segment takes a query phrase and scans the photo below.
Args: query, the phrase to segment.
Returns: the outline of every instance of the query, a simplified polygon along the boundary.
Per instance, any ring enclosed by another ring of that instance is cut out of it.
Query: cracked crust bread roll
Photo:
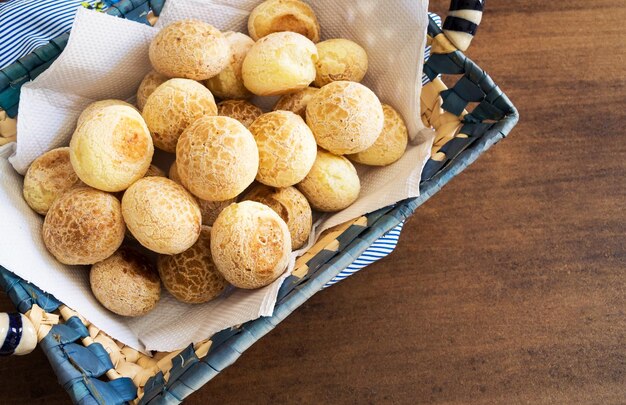
[[[262,115],[256,119],[250,127],[250,131],[253,135],[259,150],[259,169],[256,178],[261,183],[275,187],[288,187],[301,181],[311,169],[317,153],[317,146],[313,134],[302,118],[296,114],[288,111],[275,111]]]
[[[161,169],[153,164],[151,164],[148,169],[148,170],[144,176],[144,177],[153,176],[162,177],[166,177],[165,172]]]
[[[334,154],[339,155],[358,153],[372,146],[383,129],[384,117],[382,106],[377,96],[368,88],[358,83],[345,81],[337,81],[324,86],[313,98],[308,104],[306,112],[306,121],[315,136],[318,145]]]
[[[93,265],[90,272],[90,286],[95,297],[105,308],[118,315],[130,317],[145,315],[156,307],[161,295],[161,283],[156,269],[146,256],[133,249],[123,246],[110,257]]]
[[[228,282],[217,269],[212,259],[210,247],[211,243],[209,227],[203,226],[198,241],[189,249],[177,255],[160,255],[157,263],[158,271],[164,286],[176,299],[184,303],[197,304],[208,302],[219,296],[228,287]]]
[[[259,165],[259,152],[253,136],[247,128],[237,120],[228,117],[216,116],[206,116],[199,119],[186,129],[180,138],[176,152],[177,171],[184,187],[197,197],[208,201],[223,201],[237,197],[241,193],[255,180]]]
[[[284,273],[288,265],[291,251],[291,240],[288,227],[278,214],[265,205],[252,201],[244,201],[228,206],[219,216],[211,229],[211,251],[214,263],[226,280],[236,287],[246,289],[256,289],[267,285],[271,283]]]
[[[59,262],[70,265],[83,265],[92,264],[105,259],[113,254],[123,242],[126,227],[123,219],[119,200],[111,194],[88,187],[77,187],[68,191],[55,200],[46,215],[42,230],[43,241],[47,249]]]
[[[299,33],[315,43],[320,40],[320,26],[313,10],[308,4],[298,0],[267,0],[258,5],[251,13],[248,20],[248,30],[252,39],[257,40],[272,33],[278,32],[289,31]]]
[[[296,250],[303,247],[308,240],[312,229],[312,211],[309,203],[303,194],[294,187],[280,188],[275,188],[267,186],[261,184],[257,184],[246,194],[245,199],[259,202],[266,205],[271,208],[286,222],[291,236],[292,243],[291,250]]]
[[[135,106],[131,104],[121,100],[113,99],[107,99],[94,102],[88,105],[83,111],[77,120],[77,128],[86,120],[99,112],[106,107],[113,106],[126,106],[136,110]]]
[[[217,107],[213,96],[209,90],[201,84],[195,81],[187,79],[171,79],[158,87],[148,98],[143,110],[142,115],[152,135],[153,140],[156,147],[167,152],[174,153],[179,138],[183,131],[197,119],[206,115],[217,115]]]
[[[223,201],[212,201],[204,200],[194,196],[199,206],[201,212],[203,225],[212,226],[214,222],[223,209],[237,200],[233,198]],[[176,161],[170,166],[169,173],[169,178],[179,184],[182,184],[178,171]]]
[[[317,59],[317,49],[314,43],[302,35],[291,32],[277,32],[264,37],[255,43],[247,54],[242,67],[242,74],[245,87],[253,93],[260,96],[279,95],[290,93],[308,87],[315,78],[315,63]]]
[[[165,76],[191,79],[196,80],[206,80],[220,73],[229,64],[231,53],[230,45],[222,33],[217,29],[209,24],[196,20],[181,20],[164,27],[153,39],[149,48],[149,58],[154,69]]]
[[[158,87],[170,78],[153,70],[146,75],[142,81],[137,91],[136,98],[137,105],[140,111],[143,111],[145,105],[148,98],[154,91]]]
[[[368,57],[366,51],[359,45],[352,41],[341,38],[323,41],[317,44],[318,55],[319,57],[316,63],[316,78],[314,82],[315,86],[322,87],[334,81],[346,81],[361,82],[367,72],[368,66]]]
[[[404,155],[408,141],[408,131],[404,121],[398,112],[389,105],[383,105],[384,118],[384,126],[381,133],[373,145],[364,151],[351,155],[346,156],[351,160],[358,163],[374,166],[385,166],[394,163]]]
[[[144,176],[150,166],[154,151],[153,143],[147,126],[143,119],[136,109],[123,105],[111,105],[101,109],[87,117],[77,128],[73,134],[70,143],[70,159],[75,172],[84,183],[90,186],[104,191],[115,192],[124,190],[137,180]]]
[[[237,120],[248,128],[253,123],[255,119],[262,115],[263,111],[258,107],[245,100],[229,100],[218,103],[218,115],[232,118]]]
[[[129,230],[135,239],[143,246],[155,252],[163,254],[178,254],[192,246],[197,240],[200,233],[202,221],[200,210],[196,201],[182,186],[171,180],[163,177],[146,177],[139,180],[126,190],[122,199],[122,214]]]
[[[306,107],[315,94],[320,90],[314,87],[308,87],[297,92],[284,95],[278,100],[273,109],[275,111],[281,110],[290,111],[299,115],[306,120]]]
[[[244,85],[241,71],[243,62],[248,52],[255,42],[245,34],[237,32],[227,32],[223,34],[231,47],[231,55],[228,66],[217,75],[207,80],[205,84],[214,95],[222,99],[246,99],[253,95]]]
[[[346,208],[356,201],[360,192],[360,181],[355,168],[351,162],[345,157],[335,155],[323,150],[318,150],[317,158],[313,167],[307,176],[297,187],[304,195],[314,209],[324,212],[334,212],[342,210]]]
[[[23,196],[28,205],[36,212],[40,214],[45,215],[54,201],[61,195],[73,187],[82,183],[74,171],[70,161],[69,151],[69,147],[63,147],[48,151],[33,161],[29,167],[24,179],[23,188]]]

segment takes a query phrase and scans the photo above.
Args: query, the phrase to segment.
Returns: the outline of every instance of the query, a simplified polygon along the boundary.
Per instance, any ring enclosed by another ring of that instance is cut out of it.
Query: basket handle
[[[0,356],[17,355],[23,355],[28,354],[33,351],[37,343],[37,333],[31,321],[25,315],[18,312],[19,313],[0,313],[0,334],[4,336],[4,340],[0,341]]]
[[[485,0],[451,0],[450,10],[443,25],[443,31],[448,39],[461,51],[467,50],[474,36],[481,21],[484,7]]]

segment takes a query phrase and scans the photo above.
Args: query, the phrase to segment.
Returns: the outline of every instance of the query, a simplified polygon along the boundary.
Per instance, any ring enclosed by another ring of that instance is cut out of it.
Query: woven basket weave
[[[436,129],[436,136],[431,157],[423,171],[420,197],[407,200],[355,219],[326,232],[311,250],[297,260],[295,271],[281,287],[273,317],[258,319],[218,333],[207,340],[172,353],[157,353],[151,358],[113,340],[78,314],[35,286],[26,282],[0,266],[0,285],[21,312],[31,320],[37,329],[39,341],[62,385],[75,403],[86,404],[99,403],[114,404],[134,401],[143,404],[178,403],[234,362],[251,345],[275,327],[293,311],[345,270],[373,243],[403,222],[417,208],[494,144],[506,136],[517,123],[518,115],[513,105],[486,73],[454,46],[432,17],[428,29],[428,44],[431,48],[431,55],[423,69],[428,81],[422,89],[421,100],[422,119],[425,125]],[[0,71],[0,107],[11,117],[16,116],[20,86],[46,69],[65,47],[68,37],[67,33]],[[151,10],[157,17],[164,0],[123,0],[107,10],[108,14],[148,23]],[[444,27],[448,30],[461,30],[473,34],[476,27],[462,21],[452,12]],[[455,85],[448,89],[439,77],[443,74],[458,77]],[[453,10],[472,1],[453,1]],[[470,102],[477,103],[473,110],[465,111]]]

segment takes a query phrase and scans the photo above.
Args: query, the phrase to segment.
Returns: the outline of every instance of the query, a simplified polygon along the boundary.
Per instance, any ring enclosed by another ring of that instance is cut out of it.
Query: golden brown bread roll
[[[286,222],[291,236],[292,244],[292,250],[296,250],[304,246],[308,240],[312,229],[312,213],[310,205],[305,196],[294,187],[280,188],[274,188],[261,184],[257,184],[246,194],[245,199],[259,202],[266,205],[271,208]]]
[[[101,109],[87,117],[76,129],[70,142],[70,159],[75,172],[82,181],[90,186],[104,191],[115,192],[124,190],[135,181],[144,176],[150,165],[154,150],[151,135],[143,119],[136,109],[123,105],[111,105]]]
[[[308,87],[297,92],[284,95],[277,102],[273,109],[274,111],[281,110],[290,111],[299,115],[306,120],[306,107],[315,94],[320,90],[314,87]]]
[[[290,93],[307,87],[315,78],[315,63],[317,59],[317,49],[313,43],[305,37],[299,34],[291,32],[277,32],[262,38],[253,45],[243,62],[242,69],[242,74],[245,87],[253,93],[260,96],[279,95]]]
[[[216,268],[211,256],[210,245],[210,227],[203,226],[198,240],[191,248],[177,255],[160,255],[157,263],[158,271],[164,286],[177,300],[192,304],[198,304],[207,302],[219,296],[228,286],[228,282]]]
[[[231,52],[228,42],[221,32],[209,24],[196,20],[181,20],[170,24],[162,29],[151,42],[149,49],[149,58],[155,70],[165,76],[191,79],[196,80],[206,80],[220,73],[229,63]]]
[[[201,212],[203,225],[211,226],[224,208],[237,200],[233,198],[223,201],[212,201],[204,200],[194,196],[199,206]],[[178,171],[176,162],[174,162],[169,169],[169,178],[179,184],[182,184]]]
[[[408,141],[408,131],[403,119],[398,112],[388,105],[383,105],[384,116],[385,118],[383,130],[373,145],[364,151],[348,156],[349,159],[358,163],[375,166],[385,166],[393,163],[401,158],[405,152]]]
[[[323,41],[317,44],[318,53],[319,57],[316,63],[316,78],[314,82],[315,86],[322,87],[331,82],[336,81],[347,81],[360,82],[364,77],[368,68],[368,59],[366,51],[359,45],[352,41],[340,38]]]
[[[218,103],[218,115],[232,118],[237,120],[248,128],[254,120],[263,114],[263,111],[258,107],[245,100],[229,100]]]
[[[211,201],[223,201],[237,197],[242,192],[253,182],[258,170],[259,162],[259,156],[258,149],[253,136],[245,126],[232,118],[219,116],[204,116],[196,121],[185,130],[178,143],[176,154],[177,171],[185,188],[197,197]]]
[[[153,70],[146,75],[140,84],[139,88],[138,88],[136,97],[137,101],[137,105],[140,111],[142,111],[148,98],[154,91],[158,87],[170,78]]]
[[[246,289],[255,289],[268,285],[284,273],[288,265],[291,248],[291,240],[289,231],[287,226],[277,213],[265,205],[252,201],[244,201],[228,206],[219,216],[211,229],[211,251],[214,263],[226,280],[236,287]]]
[[[165,174],[165,172],[161,169],[153,164],[152,163],[149,167],[149,168],[144,177],[153,176],[162,177],[166,177]]]
[[[296,186],[305,196],[313,208],[319,211],[326,212],[333,212],[342,210],[346,208],[356,201],[360,192],[360,181],[355,168],[349,160],[342,156],[335,155],[320,149],[317,154],[317,158],[313,167],[306,178]]]
[[[135,250],[128,247],[122,247],[108,258],[93,265],[90,272],[90,285],[95,297],[104,307],[118,315],[132,317],[144,315],[154,309],[160,299],[161,291],[160,279],[152,263],[142,254]]]
[[[33,161],[29,167],[24,179],[23,188],[23,196],[28,205],[36,212],[40,214],[45,215],[52,204],[58,197],[71,188],[82,183],[74,171],[70,161],[69,150],[68,146],[51,150],[45,153]]]
[[[122,213],[127,226],[135,239],[145,247],[155,252],[163,254],[177,254],[183,252],[195,243],[200,233],[202,221],[200,210],[196,201],[182,186],[169,179],[161,177],[144,177],[127,189],[122,198]]]
[[[174,162],[170,167],[168,174],[169,179],[170,179],[181,185],[182,185],[182,183],[180,177],[178,173],[178,168],[176,162]]]
[[[201,211],[203,225],[212,226],[214,222],[217,218],[221,212],[225,208],[237,200],[234,198],[223,201],[210,201],[201,199],[196,197],[199,206]]]
[[[255,139],[259,152],[259,169],[256,179],[263,184],[275,187],[287,187],[298,183],[307,175],[315,160],[317,148],[313,134],[301,117],[289,111],[273,111],[257,118],[249,128]]]
[[[228,66],[217,75],[206,81],[206,85],[213,94],[218,97],[224,99],[244,99],[253,95],[248,91],[244,85],[241,71],[243,62],[249,50],[254,44],[254,40],[242,33],[236,32],[227,32],[223,33],[231,48],[231,57]]]
[[[156,147],[167,152],[173,153],[176,149],[176,145],[180,136],[185,129],[198,118],[207,115],[217,115],[217,108],[213,96],[209,90],[198,82],[187,79],[170,79],[157,88],[148,98],[143,110],[142,114],[151,133]]]
[[[306,112],[306,120],[314,134],[318,145],[332,153],[338,155],[357,153],[364,150],[373,145],[383,129],[384,117],[382,106],[376,95],[366,87],[358,83],[345,81],[337,81],[324,86],[313,98],[308,104]]]
[[[44,244],[50,253],[61,263],[72,265],[81,265],[92,264],[105,259],[113,254],[123,242],[125,231],[124,222],[119,201],[111,194],[85,186],[71,189],[56,199],[46,214],[42,230]]]
[[[320,38],[320,27],[316,15],[309,5],[299,0],[267,0],[258,5],[250,14],[248,22],[248,30],[252,39],[257,40],[275,32],[290,31],[298,33],[305,36],[313,42],[318,42]]]
[[[77,128],[87,119],[97,114],[102,111],[105,107],[114,106],[124,106],[129,107],[136,110],[136,107],[131,104],[121,100],[113,99],[107,99],[94,102],[88,105],[83,111],[79,117],[77,121]]]

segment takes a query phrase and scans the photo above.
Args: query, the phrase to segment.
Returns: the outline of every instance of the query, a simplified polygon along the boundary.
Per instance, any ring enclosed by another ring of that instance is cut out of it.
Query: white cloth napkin
[[[92,101],[110,98],[132,99],[143,76],[151,69],[148,58],[148,44],[158,29],[81,8],[77,13],[68,45],[57,61],[37,79],[23,86],[18,117],[18,142],[0,148],[0,264],[53,295],[114,338],[138,350],[172,351],[209,337],[222,329],[272,314],[279,288],[287,274],[269,286],[255,291],[230,290],[222,297],[210,303],[194,306],[179,303],[165,292],[157,308],[146,316],[135,319],[115,316],[99,305],[90,291],[87,267],[60,265],[46,250],[40,237],[42,218],[30,210],[22,198],[22,176],[32,161],[47,150],[68,144],[78,116],[84,107]],[[373,89],[383,101],[397,108],[405,118],[413,139],[423,139],[417,136],[423,128],[420,118],[419,97],[427,21],[427,0],[393,0],[382,2],[375,0],[319,0],[311,3],[321,22],[323,38],[343,37],[358,41],[368,52],[371,66],[364,83]],[[345,211],[322,218],[310,242],[324,229],[406,198],[417,196],[420,174],[429,154],[429,140],[410,145],[403,159],[388,167],[379,169],[358,167],[362,182],[362,192],[358,201]],[[258,4],[259,0],[168,0],[157,26],[183,18],[202,19],[223,30],[239,30],[244,32],[249,11]],[[296,254],[293,254],[289,270],[293,270]]]

